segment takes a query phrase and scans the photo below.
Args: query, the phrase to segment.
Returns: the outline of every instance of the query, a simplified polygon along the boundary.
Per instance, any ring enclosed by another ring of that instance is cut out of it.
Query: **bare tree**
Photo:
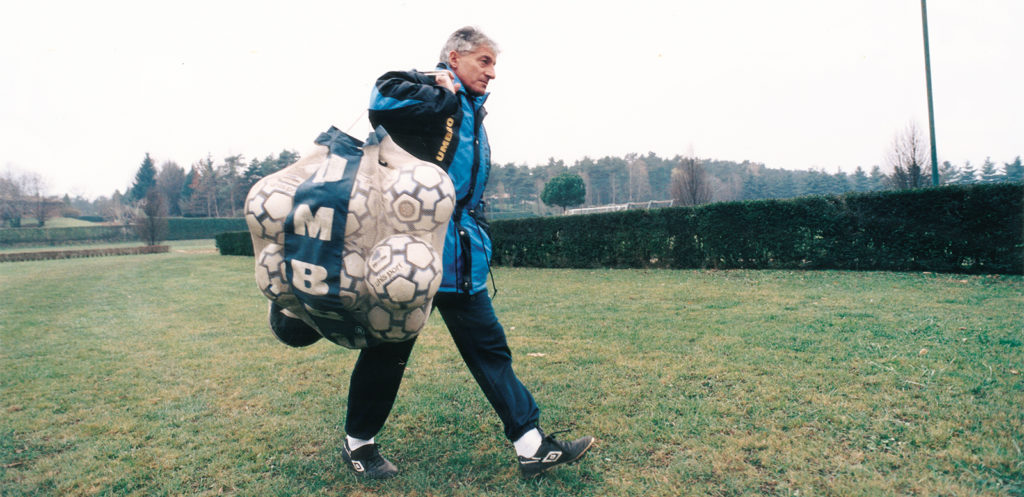
[[[119,190],[115,190],[109,199],[102,199],[98,200],[102,214],[105,218],[118,225],[129,225],[132,218],[131,210],[127,204],[123,194],[121,194]]]
[[[42,177],[37,173],[27,173],[24,177],[24,187],[28,202],[28,208],[33,216],[36,218],[38,227],[43,227],[46,221],[54,211],[56,207],[56,201],[45,198],[46,183]]]
[[[242,177],[239,173],[244,166],[243,155],[235,155],[224,158],[224,163],[218,169],[218,175],[223,181],[223,187],[226,191],[228,202],[232,217],[236,216],[236,207],[241,207],[240,203],[236,202],[236,197],[239,201],[245,197],[245,193],[242,189]]]
[[[903,132],[896,135],[887,160],[893,170],[890,180],[894,189],[909,189],[927,186],[926,171],[930,171],[929,147],[927,141],[915,123],[911,122]]]
[[[133,225],[141,240],[148,245],[155,245],[166,237],[167,228],[166,209],[162,193],[156,188],[150,188],[145,197],[140,203],[141,210],[135,214]]]
[[[629,201],[640,201],[651,200],[651,188],[647,163],[642,158],[636,158],[629,162],[627,166],[629,185]]]
[[[215,168],[211,157],[198,162],[196,170],[199,178],[198,183],[193,195],[204,202],[205,213],[207,217],[220,217],[220,212],[218,198],[218,192],[221,181],[217,168]]]
[[[0,178],[0,222],[14,228],[21,226],[21,219],[23,214],[24,196],[24,190],[21,178],[8,167]]]
[[[739,175],[734,173],[729,176],[724,180],[718,180],[713,175],[711,178],[715,183],[716,186],[713,190],[712,200],[717,201],[733,201],[741,199],[743,187],[742,180]]]
[[[671,191],[673,199],[677,205],[698,205],[708,203],[712,200],[712,188],[708,173],[696,158],[686,157],[681,160],[671,174]]]
[[[63,205],[58,199],[45,197],[46,182],[40,174],[33,172],[18,172],[9,167],[0,178],[0,224],[6,224],[11,227],[22,227],[22,217],[35,217],[38,226],[43,227],[46,221]]]

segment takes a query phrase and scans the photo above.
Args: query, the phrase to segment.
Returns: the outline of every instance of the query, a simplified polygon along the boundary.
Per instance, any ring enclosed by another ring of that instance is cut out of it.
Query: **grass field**
[[[573,429],[567,436],[596,435],[599,443],[579,465],[557,469],[537,480],[521,480],[498,421],[459,358],[436,314],[417,343],[395,411],[378,440],[403,474],[387,482],[360,482],[341,465],[348,374],[357,353],[323,341],[303,350],[278,344],[265,325],[266,304],[252,281],[252,259],[215,255],[212,241],[175,243],[170,254],[0,264],[0,493],[4,495],[347,495],[351,496],[512,495],[660,496],[820,495],[1022,496],[1024,487],[1024,278],[906,273],[495,269],[500,292],[494,301],[508,333],[519,375],[539,401],[546,430]]]

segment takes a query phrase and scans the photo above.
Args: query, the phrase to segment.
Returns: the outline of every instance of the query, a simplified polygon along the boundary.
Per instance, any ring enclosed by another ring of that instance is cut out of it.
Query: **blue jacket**
[[[483,105],[488,95],[474,96],[461,89],[456,95],[435,84],[435,78],[415,71],[386,73],[377,80],[370,99],[369,120],[374,127],[383,126],[398,145],[418,158],[438,165],[446,170],[455,187],[457,203],[445,240],[444,253],[444,273],[440,292],[476,293],[485,290],[492,251],[491,241],[482,212],[482,199],[490,168],[490,148],[482,122],[486,114]],[[440,64],[437,69],[449,69],[446,65]]]

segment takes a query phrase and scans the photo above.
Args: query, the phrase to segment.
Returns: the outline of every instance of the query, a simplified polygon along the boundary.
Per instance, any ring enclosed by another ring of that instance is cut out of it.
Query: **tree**
[[[637,158],[630,161],[627,167],[628,171],[629,191],[629,200],[634,202],[651,200],[651,186],[648,173],[648,165],[643,159]]]
[[[37,173],[29,173],[24,176],[25,193],[28,193],[28,203],[27,208],[36,219],[38,227],[44,227],[46,221],[54,210],[59,207],[55,201],[44,198],[45,182],[41,176]]]
[[[15,228],[21,227],[21,219],[24,212],[24,197],[25,193],[22,178],[9,168],[0,177],[0,221],[10,227]]]
[[[271,172],[275,172],[288,166],[298,161],[301,157],[299,153],[293,150],[284,149],[279,153],[275,167]]]
[[[1021,157],[1017,156],[1014,162],[1010,163],[1004,163],[1004,170],[1005,180],[1009,182],[1019,182],[1024,181],[1024,166],[1022,166]]]
[[[117,189],[102,207],[103,216],[113,222],[117,224],[125,225],[130,224],[131,215],[124,196]]]
[[[712,178],[719,184],[713,188],[712,201],[733,201],[742,199],[743,184],[739,173],[732,173],[723,180],[719,180],[712,176]],[[668,183],[671,190],[671,177]]]
[[[710,202],[712,197],[712,191],[709,177],[704,167],[694,157],[688,157],[681,160],[671,175],[671,194],[674,201],[677,205],[698,205]]]
[[[939,171],[940,184],[944,185],[954,183],[959,174],[958,168],[948,161],[943,161],[939,167]]]
[[[869,174],[870,191],[875,191],[887,189],[888,179],[881,170],[880,166],[874,164]]]
[[[805,178],[804,190],[805,194],[816,195],[823,195],[831,193],[829,175],[823,171],[809,170]]]
[[[855,171],[851,179],[852,189],[857,192],[865,192],[870,190],[870,186],[869,179],[862,167],[858,166]]]
[[[174,162],[169,161],[162,164],[156,178],[156,188],[162,194],[168,215],[173,216],[180,216],[181,212],[180,201],[186,179],[186,174],[183,168],[179,166]]]
[[[921,132],[915,123],[911,122],[904,131],[895,137],[888,157],[888,161],[893,170],[891,181],[894,188],[899,189],[905,189],[920,188],[926,186],[926,178],[925,173],[930,167],[930,161],[928,157],[927,144]]]
[[[973,165],[969,161],[965,161],[964,167],[960,170],[960,173],[955,182],[961,184],[972,184],[977,181],[976,172]]]
[[[242,168],[244,163],[242,155],[235,155],[224,158],[224,163],[220,168],[219,176],[223,181],[223,187],[227,196],[228,206],[230,208],[232,217],[236,216],[236,208],[241,206],[247,191],[241,191],[243,188],[243,177],[238,173]]]
[[[219,217],[220,213],[220,205],[218,199],[220,181],[217,168],[215,168],[211,156],[194,164],[190,173],[191,181],[187,181],[187,195],[183,190],[183,199],[187,199],[182,208],[183,214],[196,216]]]
[[[58,199],[45,197],[46,182],[41,175],[35,172],[20,173],[9,167],[0,178],[0,225],[5,224],[10,227],[15,228],[21,227],[23,218],[32,217],[36,219],[37,226],[43,227],[47,219],[60,209],[63,204]]]
[[[140,239],[150,246],[155,245],[165,238],[167,230],[166,210],[163,196],[157,188],[151,188],[147,193],[145,198],[140,203],[141,210],[136,213],[133,219],[133,225]]]
[[[595,190],[591,198],[594,205],[618,204],[625,201],[624,196],[620,190],[619,185],[628,185],[628,163],[622,158],[605,156],[595,162],[590,176],[590,181]]]
[[[147,152],[144,159],[136,173],[134,183],[130,188],[127,195],[128,199],[133,202],[139,201],[146,197],[149,190],[156,185],[156,178],[157,172],[153,161]]]
[[[563,173],[554,177],[545,184],[541,195],[541,199],[543,203],[550,206],[554,205],[562,207],[563,213],[569,207],[581,205],[586,197],[586,189],[582,177],[576,174],[570,173]]]
[[[980,183],[994,183],[999,181],[1002,177],[1002,176],[996,168],[995,163],[987,156],[980,170]]]

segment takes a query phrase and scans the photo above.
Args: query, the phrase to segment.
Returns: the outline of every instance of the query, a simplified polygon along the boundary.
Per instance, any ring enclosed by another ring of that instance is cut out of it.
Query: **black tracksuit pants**
[[[512,442],[538,424],[539,409],[530,393],[517,378],[512,368],[512,359],[504,331],[497,318],[491,301],[485,290],[475,294],[438,293],[434,299],[434,306],[440,313],[464,361],[504,425],[505,436]],[[373,438],[384,425],[396,398],[404,371],[415,340],[405,342],[387,343],[361,350],[351,376],[345,429],[349,436],[364,439]]]

